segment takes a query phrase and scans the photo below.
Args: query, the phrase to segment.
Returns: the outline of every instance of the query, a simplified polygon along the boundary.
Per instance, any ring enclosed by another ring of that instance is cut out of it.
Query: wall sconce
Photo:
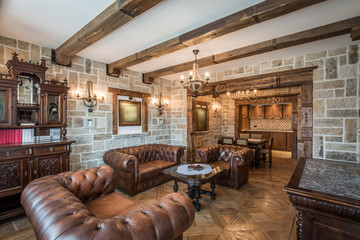
[[[156,98],[154,98],[152,99],[152,103],[155,108],[158,112],[159,115],[162,115],[165,106],[168,106],[168,102],[165,98],[164,100],[161,92],[160,94],[158,102]]]
[[[98,99],[96,95],[93,91],[93,85],[92,81],[87,81],[85,94],[84,97],[80,97],[80,95],[79,91],[78,91],[76,96],[78,100],[83,100],[83,104],[87,107],[88,107],[88,112],[92,112],[94,107],[96,107],[98,102],[103,102],[104,100],[104,96],[101,97],[101,99]]]
[[[221,105],[217,103],[214,103],[213,108],[216,114],[221,108]]]

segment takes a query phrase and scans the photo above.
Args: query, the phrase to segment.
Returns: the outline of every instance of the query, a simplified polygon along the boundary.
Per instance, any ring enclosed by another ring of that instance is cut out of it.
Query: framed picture
[[[198,102],[197,103],[196,101],[195,123],[196,121],[196,131],[208,131],[209,129],[209,114],[208,103]]]
[[[60,122],[59,105],[59,96],[55,95],[48,95],[48,104],[47,108],[48,120],[50,122]]]
[[[119,100],[119,126],[140,126],[141,124],[141,102],[136,102],[123,100]]]
[[[6,96],[6,91],[4,90],[0,90],[0,122],[7,122],[6,105],[7,107]]]

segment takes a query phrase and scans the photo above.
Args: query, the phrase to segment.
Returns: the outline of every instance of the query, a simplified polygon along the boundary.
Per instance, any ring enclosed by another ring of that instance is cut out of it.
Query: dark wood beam
[[[326,0],[268,0],[255,5],[210,23],[178,36],[156,45],[121,59],[109,64],[109,74],[116,76],[120,69],[122,69],[177,51],[218,37],[219,37],[230,33],[253,25],[271,19],[296,11],[305,7],[325,1]]]
[[[350,38],[351,36],[352,41],[359,40],[360,40],[360,25],[358,26],[354,26],[351,31]]]
[[[279,49],[290,47],[319,40],[347,34],[351,32],[351,28],[360,24],[360,16],[325,25],[311,29],[280,37],[258,43],[211,56],[199,59],[198,60],[199,67],[204,67],[213,65],[260,54],[273,51]],[[145,81],[151,79],[189,70],[192,69],[193,60],[188,62],[184,63],[147,73],[144,74]]]
[[[71,57],[75,56],[79,52],[110,33],[130,21],[137,16],[151,8],[163,0],[117,0],[108,7],[81,29],[56,49],[56,63],[64,65],[68,65],[71,61]]]

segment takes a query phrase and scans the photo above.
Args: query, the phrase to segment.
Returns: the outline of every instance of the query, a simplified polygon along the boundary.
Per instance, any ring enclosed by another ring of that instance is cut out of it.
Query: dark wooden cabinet
[[[240,123],[240,129],[243,130],[248,130],[250,128],[249,124],[250,126],[249,117],[249,106],[247,105],[244,105],[240,106],[240,117],[239,115]]]
[[[248,107],[250,108],[250,119],[263,119],[264,117],[264,106],[260,105],[254,105],[256,106],[252,106]]]
[[[281,119],[283,118],[282,113],[282,105],[278,104],[273,104],[271,105],[265,105],[265,118],[268,119]]]
[[[67,103],[67,95],[68,87],[66,82],[49,81],[45,80],[45,73],[47,69],[44,59],[40,64],[35,64],[28,62],[19,61],[16,54],[13,54],[13,58],[6,63],[9,70],[10,75],[0,75],[0,130],[2,135],[9,134],[5,137],[12,139],[12,142],[0,144],[0,220],[15,216],[24,212],[19,200],[21,193],[28,183],[37,178],[69,170],[70,151],[70,146],[75,141],[67,141],[66,137],[67,115],[66,117]],[[20,143],[19,138],[15,142],[13,133],[22,134],[25,129],[32,129],[34,141]],[[51,133],[57,132],[56,140],[40,140],[46,137],[50,138]]]
[[[271,132],[270,135],[270,137],[273,137],[273,149],[278,150],[286,150],[287,141],[286,140],[286,133],[284,132]]]
[[[286,133],[286,149],[287,151],[291,151],[292,150],[293,140],[293,133]]]

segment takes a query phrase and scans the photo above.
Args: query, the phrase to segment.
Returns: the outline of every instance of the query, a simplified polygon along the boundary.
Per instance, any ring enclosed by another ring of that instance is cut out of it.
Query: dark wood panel
[[[286,119],[291,119],[292,117],[292,104],[284,104],[283,107],[283,118]]]
[[[273,107],[273,115],[274,119],[281,119],[282,117],[282,105],[278,104],[274,104]]]
[[[286,133],[281,133],[271,132],[270,135],[270,137],[273,137],[273,149],[276,150],[286,150]]]
[[[291,151],[292,150],[293,140],[293,133],[286,133],[286,149],[287,151]]]

